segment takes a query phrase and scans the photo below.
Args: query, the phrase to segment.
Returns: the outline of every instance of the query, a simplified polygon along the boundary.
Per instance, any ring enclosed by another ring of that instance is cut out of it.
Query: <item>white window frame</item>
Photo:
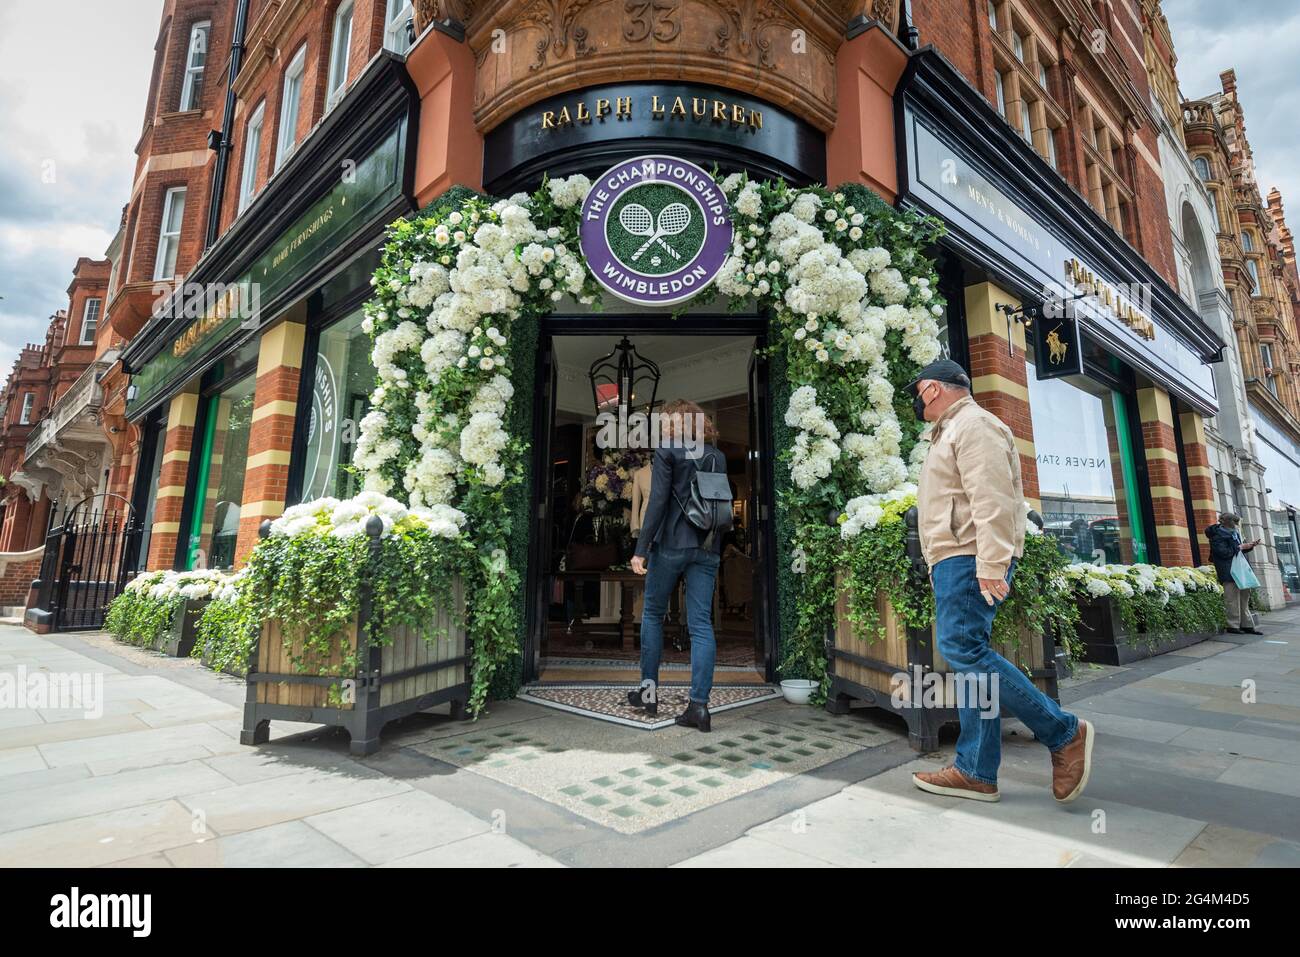
[[[79,345],[93,345],[102,310],[103,302],[100,297],[89,297],[84,303]],[[94,316],[90,315],[92,303],[95,305]],[[89,335],[86,334],[89,325]]]
[[[1006,114],[1005,84],[1004,76],[1001,72],[995,70],[995,82],[997,105],[998,110],[1005,120]]]
[[[1021,107],[1021,115],[1020,119],[1022,128],[1021,133],[1023,140],[1032,146],[1032,113],[1030,101],[1022,96],[1020,101]]]
[[[1046,130],[1047,148],[1048,155],[1047,156],[1048,161],[1054,170],[1058,168],[1058,160],[1055,142],[1055,130],[1049,126]]]
[[[404,55],[410,48],[407,38],[406,22],[414,16],[413,4],[408,0],[386,0],[384,48],[396,53]]]
[[[166,268],[169,252],[173,249],[178,250],[183,221],[186,187],[173,187],[166,190],[160,221],[160,230],[153,279],[157,281],[174,278],[177,255],[171,254],[171,269]],[[175,231],[169,231],[168,226],[178,193],[181,198],[181,220]]]
[[[1012,46],[1013,52],[1017,58],[1021,63],[1025,63],[1025,58],[1023,40],[1019,33],[1012,30]]]
[[[205,69],[211,33],[211,22],[206,20],[194,23],[191,29],[185,64],[185,75],[178,109],[183,112],[200,108],[200,103],[190,101],[198,99],[195,95],[196,80],[201,84]],[[195,58],[201,55],[203,59],[202,63],[195,65]],[[202,35],[202,50],[198,49],[197,40]]]
[[[18,423],[20,425],[31,425],[31,416],[34,406],[35,396],[35,392],[25,392],[23,398],[23,402]]]
[[[1257,261],[1254,259],[1247,259],[1246,262],[1247,269],[1254,283],[1254,288],[1252,295],[1257,297],[1263,294],[1262,286],[1259,274]]]
[[[349,54],[354,18],[354,0],[343,0],[336,9],[333,21],[327,90],[326,109],[332,108],[342,97],[347,88],[349,61]]]
[[[265,110],[265,99],[263,99],[254,111],[245,126],[243,165],[241,172],[238,212],[242,212],[250,203],[256,194],[257,168],[264,128]]]
[[[296,130],[299,118],[305,68],[306,44],[302,44],[296,52],[285,71],[282,87],[280,109],[280,121],[277,142],[275,169],[279,169],[296,148]],[[292,96],[289,94],[292,85]]]

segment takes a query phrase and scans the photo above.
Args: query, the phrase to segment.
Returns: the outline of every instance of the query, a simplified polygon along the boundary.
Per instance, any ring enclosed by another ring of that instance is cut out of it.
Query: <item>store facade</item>
[[[1095,563],[1206,564],[1208,556],[1196,530],[1213,522],[1215,507],[1204,422],[1218,410],[1213,364],[1220,361],[1224,341],[1153,268],[936,52],[915,51],[895,96],[900,203],[940,216],[949,228],[943,241],[950,354],[970,370],[977,399],[1010,425],[1020,446],[1027,495],[1042,513],[1046,530],[1072,560]]]
[[[148,569],[232,568],[241,562],[256,542],[260,523],[302,498],[352,494],[356,482],[347,467],[374,377],[360,314],[386,226],[413,209],[414,132],[419,103],[400,57],[383,52],[374,59],[348,93],[191,271],[121,356],[132,377],[126,414],[142,433],[133,504],[146,532],[141,551]]]

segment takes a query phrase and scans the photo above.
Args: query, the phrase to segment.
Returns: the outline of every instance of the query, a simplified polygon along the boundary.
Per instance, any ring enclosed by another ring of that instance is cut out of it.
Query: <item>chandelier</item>
[[[634,403],[649,411],[654,406],[660,375],[658,364],[649,359],[642,357],[625,335],[610,354],[596,360],[590,367],[589,373],[596,412],[631,410]]]

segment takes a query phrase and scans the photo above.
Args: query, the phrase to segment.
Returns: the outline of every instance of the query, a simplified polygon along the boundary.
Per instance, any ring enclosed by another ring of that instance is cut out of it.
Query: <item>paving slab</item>
[[[411,790],[394,796],[307,817],[305,823],[324,834],[362,860],[371,865],[382,864],[491,831],[492,825],[449,803],[418,790]]]
[[[89,867],[112,863],[187,844],[194,840],[192,815],[175,800],[167,800],[63,819],[53,822],[0,834],[0,860],[9,866],[44,867]]]
[[[236,867],[247,868],[290,867],[318,868],[323,867],[363,867],[364,862],[318,831],[296,819],[277,824],[174,848],[166,852],[165,857],[176,867]]]
[[[468,867],[485,868],[508,867],[562,867],[562,864],[534,850],[512,837],[502,834],[487,833],[468,838],[462,841],[444,845],[392,861],[380,866],[389,867]]]

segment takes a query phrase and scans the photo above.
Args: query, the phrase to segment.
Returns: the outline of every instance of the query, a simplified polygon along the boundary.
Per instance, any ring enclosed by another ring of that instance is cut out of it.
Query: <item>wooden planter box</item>
[[[446,632],[435,640],[425,640],[405,626],[388,629],[389,643],[361,649],[361,666],[355,675],[337,676],[337,669],[343,660],[342,650],[337,648],[328,660],[309,663],[305,671],[298,671],[285,648],[281,622],[266,621],[250,659],[241,744],[264,744],[269,738],[269,722],[274,719],[342,727],[351,735],[350,751],[355,755],[367,755],[379,749],[381,728],[388,722],[450,701],[452,717],[463,718],[470,693],[470,649],[464,627],[451,628],[451,616],[443,612],[435,624]],[[370,602],[363,600],[361,613],[346,637],[348,648],[355,649]],[[330,690],[345,680],[345,703],[339,708],[330,703]],[[463,613],[463,590],[458,583],[455,592],[458,615]]]
[[[946,724],[959,722],[953,689],[945,688],[941,707],[912,706],[913,679],[919,667],[921,675],[946,674],[951,670],[940,654],[932,630],[907,629],[882,591],[876,594],[876,608],[884,638],[854,636],[849,617],[849,597],[841,591],[836,605],[836,623],[828,639],[828,673],[832,682],[826,709],[833,714],[847,714],[854,699],[892,711],[906,721],[913,751],[937,750],[939,730]],[[1035,685],[1051,698],[1059,700],[1055,644],[1052,634],[1033,635],[1025,632],[1015,650],[994,644],[995,650],[1023,669],[1027,669]],[[896,683],[894,675],[905,673],[910,680]],[[899,695],[893,694],[898,683]]]
[[[200,664],[212,670],[217,670],[212,661],[211,651],[210,646],[206,644],[199,657]],[[220,669],[221,672],[242,679],[247,677],[247,668],[242,668],[237,665],[230,665]]]
[[[1081,619],[1077,634],[1084,647],[1082,658],[1086,661],[1111,665],[1122,665],[1190,646],[1217,636],[1219,632],[1177,632],[1155,639],[1144,633],[1132,635],[1125,630],[1118,610],[1110,596],[1083,600],[1079,604]]]

